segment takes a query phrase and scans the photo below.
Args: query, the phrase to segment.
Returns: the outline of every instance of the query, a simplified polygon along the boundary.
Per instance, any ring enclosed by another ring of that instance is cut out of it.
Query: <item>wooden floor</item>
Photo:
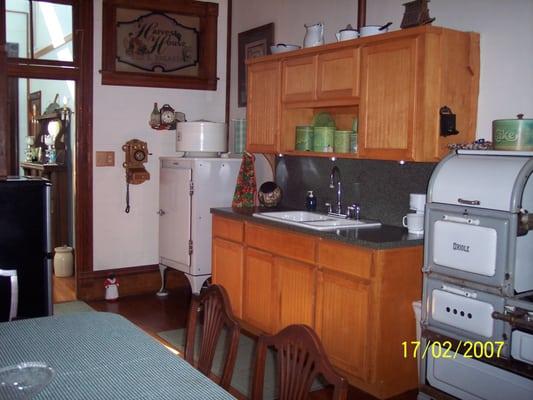
[[[74,276],[70,277],[57,277],[53,274],[53,302],[58,303],[76,300],[75,285],[75,280]]]
[[[128,297],[122,297],[113,302],[103,301],[93,301],[87,303],[97,310],[118,313],[131,321],[156,338],[157,332],[185,327],[191,295],[188,287],[179,290],[171,291],[167,297],[160,297],[152,294]],[[376,398],[351,386],[348,398],[350,400],[375,400]],[[319,400],[324,399],[330,399],[331,393],[326,390],[323,391],[315,392],[311,398]],[[393,398],[395,400],[415,400],[417,391],[412,391]]]

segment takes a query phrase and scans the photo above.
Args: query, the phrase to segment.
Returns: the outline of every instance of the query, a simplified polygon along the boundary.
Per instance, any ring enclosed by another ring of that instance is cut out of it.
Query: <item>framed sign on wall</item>
[[[238,107],[245,107],[247,103],[247,71],[245,61],[248,59],[254,58],[271,54],[270,47],[273,43],[274,31],[274,23],[270,23],[247,31],[242,32],[238,34]]]
[[[216,90],[217,82],[216,72],[218,4],[189,0],[180,1],[164,0],[157,1],[145,0],[103,0],[103,7],[102,80],[102,84],[136,86],[165,87],[210,90]]]

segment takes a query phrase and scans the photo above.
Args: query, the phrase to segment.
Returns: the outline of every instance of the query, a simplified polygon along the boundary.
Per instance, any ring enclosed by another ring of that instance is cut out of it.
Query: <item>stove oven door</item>
[[[459,340],[473,342],[477,341],[486,342],[503,342],[502,357],[509,358],[509,344],[510,328],[504,321],[492,318],[492,313],[496,311],[501,313],[504,309],[504,297],[468,288],[463,287],[433,278],[426,278],[423,297],[428,301],[427,315],[423,316],[428,328],[434,331]]]
[[[426,215],[425,270],[452,277],[482,284],[494,288],[500,289],[505,293],[513,290],[510,287],[512,279],[509,273],[509,266],[514,260],[514,251],[510,251],[511,242],[516,236],[511,236],[512,214],[497,211],[476,209],[432,203],[426,207]]]

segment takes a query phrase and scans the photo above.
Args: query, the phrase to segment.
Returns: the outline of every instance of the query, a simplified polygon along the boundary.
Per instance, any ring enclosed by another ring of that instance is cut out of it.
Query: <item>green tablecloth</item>
[[[191,366],[179,356],[173,354],[155,340],[124,318],[116,314],[96,312],[86,312],[0,323],[0,368],[26,361],[44,361],[56,371],[56,375],[51,382],[35,399],[73,400],[82,399],[234,399],[231,395]]]

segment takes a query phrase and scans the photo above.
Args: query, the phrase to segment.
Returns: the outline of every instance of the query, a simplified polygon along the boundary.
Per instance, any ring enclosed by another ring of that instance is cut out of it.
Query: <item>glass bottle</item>
[[[156,103],[155,101],[153,110],[150,116],[150,126],[155,127],[159,126],[161,122],[161,116],[157,106],[157,101]]]
[[[314,195],[312,190],[311,190],[307,192],[306,201],[306,209],[310,211],[315,211],[317,206],[317,200],[315,196]]]

